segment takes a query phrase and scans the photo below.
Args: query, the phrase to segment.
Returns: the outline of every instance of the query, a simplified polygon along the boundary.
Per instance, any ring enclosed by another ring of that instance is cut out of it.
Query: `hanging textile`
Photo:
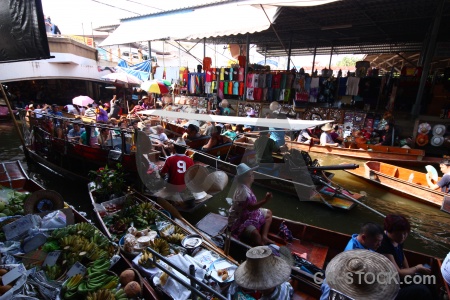
[[[360,78],[358,77],[348,77],[347,82],[347,87],[346,94],[349,95],[355,96],[358,95],[358,89]]]

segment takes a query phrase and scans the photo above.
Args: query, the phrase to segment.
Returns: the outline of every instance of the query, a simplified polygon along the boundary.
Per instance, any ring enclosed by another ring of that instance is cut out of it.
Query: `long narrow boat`
[[[351,237],[348,235],[295,221],[274,217],[270,229],[269,238],[275,241],[278,245],[288,247],[295,257],[296,264],[293,268],[292,275],[294,279],[294,299],[319,299],[321,294],[320,285],[314,281],[318,278],[316,272],[321,270],[311,268],[310,262],[318,268],[324,270],[328,262],[343,251]],[[405,250],[405,254],[410,265],[427,263],[431,266],[432,274],[436,279],[435,289],[437,294],[444,292],[448,297],[450,294],[450,289],[443,279],[441,272],[441,259],[431,256],[413,251]],[[197,223],[196,227],[203,232],[211,236],[220,235],[227,224],[227,217],[214,213],[210,213]],[[238,259],[244,259],[243,254],[250,246],[231,237],[230,255]],[[278,234],[281,223],[284,223],[293,234],[293,242],[286,243]],[[307,260],[297,260],[300,255]]]
[[[19,161],[14,161],[10,162],[0,162],[0,185],[4,187],[12,189],[19,192],[28,192],[32,193],[38,191],[44,190],[44,188],[34,180],[30,179]],[[69,206],[63,210],[68,220],[72,220],[76,223],[89,223],[89,221],[75,209],[73,207]],[[161,299],[155,291],[150,285],[148,281],[144,280],[142,283],[142,296],[146,299]],[[114,266],[112,270],[120,274],[121,271],[132,267],[131,262],[125,257],[121,255],[121,258]]]
[[[286,141],[289,148],[316,153],[336,155],[355,159],[368,160],[374,160],[391,163],[395,162],[395,164],[413,166],[422,166],[432,164],[437,165],[442,158],[434,157],[427,157],[424,150],[418,149],[408,149],[399,147],[387,146],[379,146],[364,144],[348,144],[348,147],[335,147],[305,144],[294,141]]]
[[[443,205],[443,198],[449,194],[436,190],[430,189],[427,183],[426,174],[424,173],[380,162],[372,161],[368,161],[363,164],[364,168],[354,169],[356,170],[345,170],[349,173],[364,179],[372,183],[388,189],[393,192],[414,200],[420,202],[441,208]]]

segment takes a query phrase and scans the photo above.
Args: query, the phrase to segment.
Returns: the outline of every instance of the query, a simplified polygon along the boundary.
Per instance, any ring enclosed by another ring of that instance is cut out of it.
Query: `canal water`
[[[367,205],[385,215],[392,213],[402,214],[411,222],[412,232],[405,244],[406,248],[443,258],[450,250],[450,215],[436,208],[421,204],[391,193],[386,190],[373,186],[343,171],[335,171],[333,181],[349,190],[366,195],[363,202]],[[274,192],[274,197],[265,207],[271,209],[274,215],[348,234],[357,233],[361,224],[370,221],[383,225],[383,218],[363,206],[359,205],[350,211],[329,208],[323,204],[312,202],[302,202],[292,196]],[[28,170],[31,177],[39,182],[47,188],[55,190],[62,194],[67,202],[76,208],[87,213],[89,218],[92,211],[92,207],[89,199],[86,185],[69,182],[47,170],[32,165],[27,166],[24,156],[20,148],[20,143],[12,123],[0,123],[0,160],[3,161],[20,159]],[[184,217],[194,224],[210,212],[225,214],[229,207],[226,198],[231,196],[230,183],[224,191],[214,196],[208,204],[191,214]],[[313,159],[318,159],[321,165],[331,165],[345,163],[356,163],[360,164],[363,162],[329,155],[315,155]],[[260,200],[268,190],[261,186],[253,185],[253,189]]]

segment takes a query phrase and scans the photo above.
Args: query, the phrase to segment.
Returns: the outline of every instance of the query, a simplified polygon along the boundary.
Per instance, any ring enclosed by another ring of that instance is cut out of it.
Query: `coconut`
[[[4,294],[12,288],[12,286],[10,285],[6,285],[4,286],[0,286],[0,295],[3,295]]]
[[[124,291],[127,296],[128,297],[130,298],[139,296],[141,292],[141,288],[138,282],[134,281],[131,281],[125,286]]]
[[[119,279],[122,286],[126,286],[129,283],[135,280],[136,275],[134,271],[129,269],[130,270],[126,270],[121,273]]]

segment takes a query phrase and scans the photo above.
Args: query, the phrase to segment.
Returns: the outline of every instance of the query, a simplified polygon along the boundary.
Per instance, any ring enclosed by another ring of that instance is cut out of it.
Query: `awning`
[[[123,20],[120,26],[99,45],[104,46],[125,44],[134,42],[160,40],[164,39],[177,40],[198,39],[206,37],[211,37],[231,35],[251,33],[262,31],[268,29],[277,16],[278,7],[274,6],[263,6],[267,16],[259,5],[245,5],[241,2],[235,2],[226,4],[197,8],[183,9]]]
[[[290,130],[300,130],[314,126],[317,126],[334,122],[333,120],[308,120],[286,119],[253,118],[233,116],[213,115],[190,113],[160,110],[144,110],[139,112],[137,114],[158,116],[164,118],[184,119],[189,120],[206,121],[222,123],[239,124],[244,124],[253,126],[272,127]]]

